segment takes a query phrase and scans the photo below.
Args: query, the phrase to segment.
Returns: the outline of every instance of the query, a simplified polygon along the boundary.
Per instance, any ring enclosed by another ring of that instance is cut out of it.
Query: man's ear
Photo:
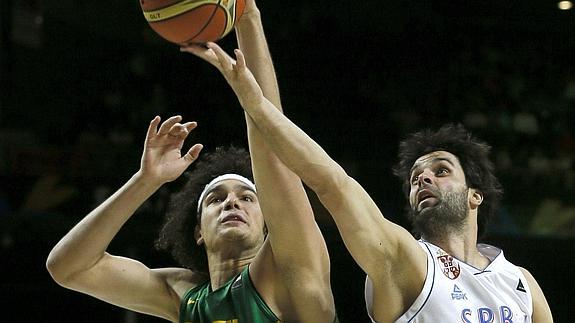
[[[476,189],[470,189],[470,204],[471,208],[477,208],[478,206],[482,204],[483,198],[483,193],[480,191]]]
[[[199,225],[196,225],[194,231],[194,238],[196,242],[197,245],[201,245],[204,244],[204,240],[201,233],[201,229]]]

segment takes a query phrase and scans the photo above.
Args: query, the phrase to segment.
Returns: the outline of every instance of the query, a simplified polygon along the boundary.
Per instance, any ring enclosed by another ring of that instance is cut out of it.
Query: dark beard
[[[460,231],[467,218],[469,208],[467,198],[467,188],[460,191],[456,191],[446,192],[436,197],[440,199],[439,203],[432,207],[425,208],[419,212],[416,206],[409,209],[408,217],[412,224],[414,232],[420,234],[422,238],[428,240],[441,239],[450,233]]]

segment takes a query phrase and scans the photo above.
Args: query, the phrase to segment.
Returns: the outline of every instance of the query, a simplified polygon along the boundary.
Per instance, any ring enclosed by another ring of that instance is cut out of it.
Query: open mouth
[[[239,214],[235,213],[231,213],[227,215],[222,219],[221,223],[234,222],[238,222],[247,223],[247,222],[243,216]]]
[[[438,202],[439,201],[436,196],[431,192],[433,191],[426,189],[422,189],[417,195],[417,209],[421,211],[421,210],[426,209],[426,208],[435,206]]]
[[[420,203],[426,200],[427,199],[436,197],[428,190],[423,190],[418,193],[417,198],[418,203]]]

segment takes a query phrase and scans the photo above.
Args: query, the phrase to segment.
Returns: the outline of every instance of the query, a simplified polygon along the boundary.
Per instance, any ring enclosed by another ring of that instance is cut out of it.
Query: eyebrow
[[[413,174],[414,170],[420,167],[420,165],[427,163],[432,164],[443,161],[445,161],[447,162],[454,167],[455,167],[454,163],[449,159],[445,157],[435,157],[430,161],[422,163],[416,164],[411,168],[409,173],[410,175]]]
[[[237,190],[248,191],[252,192],[255,194],[257,194],[253,189],[246,185],[241,184],[237,184],[232,187],[233,190]],[[204,200],[206,200],[208,196],[215,192],[221,191],[223,190],[222,187],[223,183],[215,186],[206,193],[205,196]]]

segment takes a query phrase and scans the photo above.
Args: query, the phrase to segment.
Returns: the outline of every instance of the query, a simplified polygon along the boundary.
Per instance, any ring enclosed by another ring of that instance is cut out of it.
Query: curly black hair
[[[464,172],[467,186],[479,190],[483,195],[483,201],[478,213],[478,233],[479,237],[483,236],[488,222],[495,214],[503,193],[501,185],[494,173],[494,167],[488,156],[491,149],[489,145],[475,138],[460,124],[447,124],[435,131],[428,129],[412,134],[399,144],[399,162],[394,168],[394,174],[400,178],[405,196],[409,197],[411,168],[416,160],[422,156],[435,151],[448,151],[457,157]]]
[[[168,204],[163,226],[155,243],[155,247],[160,250],[169,252],[177,263],[184,267],[199,273],[208,274],[207,254],[204,246],[198,246],[194,238],[194,230],[198,224],[197,211],[197,205],[199,197],[204,188],[212,179],[227,173],[239,174],[253,181],[253,177],[249,153],[244,148],[231,147],[218,147],[214,152],[202,154],[191,170],[184,173],[185,183],[180,191],[172,195]]]

